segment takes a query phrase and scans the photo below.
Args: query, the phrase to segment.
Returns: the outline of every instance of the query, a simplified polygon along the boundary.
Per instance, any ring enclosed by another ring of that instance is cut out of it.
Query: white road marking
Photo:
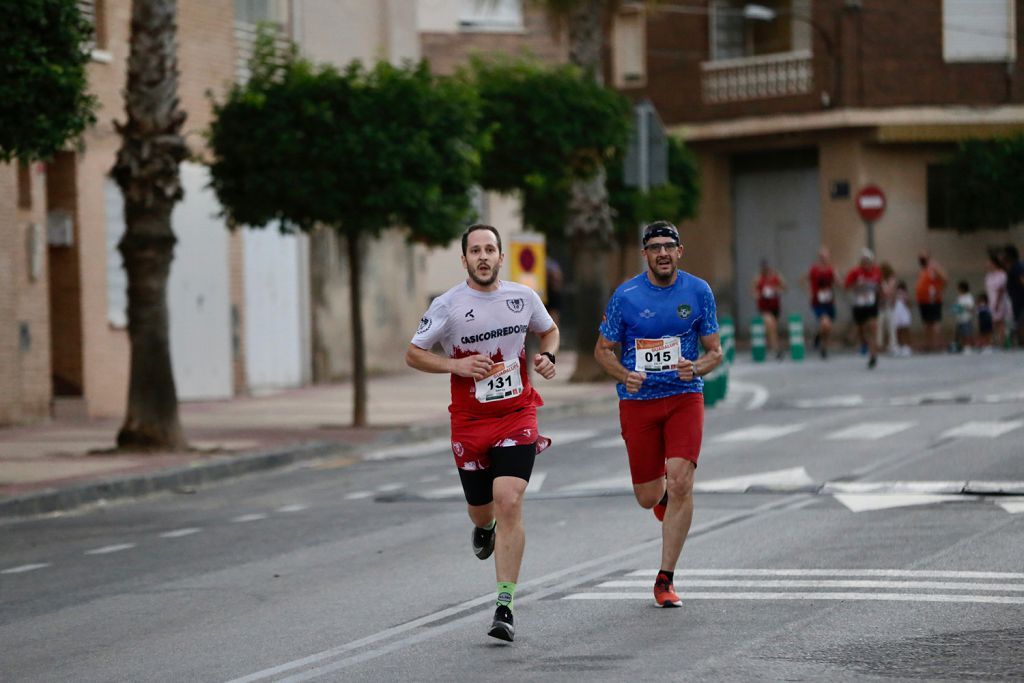
[[[969,482],[961,481],[883,481],[881,482],[826,482],[822,487],[821,492],[831,494],[963,494]]]
[[[346,501],[347,500],[358,500],[372,497],[375,494],[371,491],[357,491],[348,494],[344,497]]]
[[[1011,421],[969,421],[942,433],[939,438],[962,437],[973,437],[996,438],[1024,426],[1024,420],[1013,420]]]
[[[263,520],[267,518],[267,514],[263,513],[251,513],[249,514],[241,515],[234,518],[231,521],[235,523],[244,523]]]
[[[810,399],[802,399],[793,401],[792,406],[800,408],[846,407],[856,407],[865,404],[865,399],[860,395],[844,395],[840,396],[825,397]]]
[[[983,583],[928,581],[843,580],[751,580],[705,579],[686,578],[680,585],[687,590],[691,587],[782,588],[852,588],[873,589],[966,590],[1024,592],[1024,583]],[[638,579],[636,580],[613,580],[598,584],[597,588],[650,588],[650,580]]]
[[[377,487],[376,491],[384,493],[396,491],[401,489],[405,487],[405,483],[392,483]]]
[[[1009,501],[1007,502],[1003,502],[997,503],[999,507],[1002,507],[1006,511],[1012,514],[1024,513],[1024,501]]]
[[[363,455],[364,460],[374,460],[372,461],[419,457],[438,453],[451,451],[451,442],[450,438],[445,437],[381,449]]]
[[[418,480],[418,483],[429,483],[437,481],[441,478],[440,475],[429,475],[423,477]]]
[[[547,472],[533,472],[527,487],[525,493],[536,493],[540,491],[547,476]]]
[[[593,442],[590,446],[591,448],[596,449],[620,448],[624,449],[625,445],[621,435],[616,435],[618,436],[611,437]]]
[[[298,512],[306,510],[310,506],[303,504],[289,504],[277,508],[276,512],[283,513],[289,513]]]
[[[433,499],[442,499],[464,494],[461,485],[456,485],[427,491],[420,494],[422,498]]]
[[[724,493],[729,492],[742,493],[752,486],[757,486],[772,489],[778,488],[785,489],[799,488],[815,483],[804,467],[796,467],[787,469],[742,476],[718,479],[702,482],[698,481],[694,485],[694,492],[707,492]]]
[[[897,569],[868,569],[784,568],[776,569],[762,568],[694,568],[676,571],[676,576],[827,576],[854,577],[861,576],[927,578],[1018,580],[1024,580],[1024,573],[965,570],[919,570]],[[658,570],[646,569],[639,569],[625,575],[636,577],[646,577],[653,581],[656,577]]]
[[[158,534],[162,538],[178,538],[202,532],[201,528],[182,528],[165,532]]]
[[[763,386],[758,384],[745,382],[734,379],[730,379],[729,384],[730,393],[735,392],[752,394],[751,398],[747,404],[746,410],[756,410],[762,408],[768,400],[769,394],[768,390]]]
[[[805,424],[799,423],[788,425],[777,426],[769,425],[757,425],[732,431],[713,438],[712,441],[719,442],[745,442],[750,441],[759,442],[777,438],[798,432],[804,428]]]
[[[833,433],[825,437],[830,440],[878,440],[895,434],[910,428],[916,423],[913,422],[862,422]]]
[[[973,500],[972,496],[941,494],[834,494],[834,498],[853,512],[858,512],[878,510],[901,507],[915,506],[957,500]]]
[[[622,490],[631,492],[633,489],[631,479],[627,473],[613,477],[578,483],[561,488],[557,491],[564,492],[597,491],[598,490],[612,490],[617,491]]]
[[[28,564],[11,567],[0,571],[0,574],[15,574],[27,572],[51,566],[51,563],[31,563],[33,564]]]
[[[563,445],[591,438],[600,433],[596,430],[577,430],[555,431],[548,432],[542,428],[541,432],[546,436],[552,440],[553,446]]]
[[[122,544],[115,544],[102,547],[86,551],[85,555],[100,555],[118,552],[130,549],[136,547],[136,544],[132,543],[124,543]]]
[[[926,602],[1002,604],[1024,604],[1024,597],[951,594],[877,593],[833,592],[749,592],[710,592],[684,591],[681,595],[682,601],[699,599],[722,600],[812,600]],[[562,599],[573,600],[653,600],[650,591],[636,592],[581,593],[567,595]]]

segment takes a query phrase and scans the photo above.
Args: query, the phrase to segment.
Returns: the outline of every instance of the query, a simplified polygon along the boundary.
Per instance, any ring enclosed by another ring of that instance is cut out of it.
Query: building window
[[[523,26],[523,0],[460,0],[459,19],[460,28],[472,30],[521,30]]]
[[[807,50],[811,50],[811,33],[813,22],[809,0],[765,0],[755,4],[739,0],[713,0],[710,17],[710,45],[712,61],[745,58]]]
[[[948,164],[928,164],[926,169],[927,197],[927,224],[929,229],[944,230],[1005,230],[1010,228],[1012,222],[1008,208],[999,196],[977,196],[979,192],[984,195],[984,188],[965,196],[963,180],[955,181],[952,167]]]
[[[943,0],[942,9],[943,35],[943,54],[946,62],[1010,62],[1015,61],[1016,27],[1015,4],[1012,0]]]
[[[646,19],[643,7],[637,6],[625,6],[614,18],[612,29],[612,49],[614,86],[620,88],[643,87],[646,83]]]
[[[287,48],[288,36],[287,28],[288,22],[288,12],[284,0],[235,0],[235,36],[237,49],[236,54],[236,80],[240,83],[245,83],[250,77],[249,66],[260,24],[268,24],[277,28],[278,46],[282,51]]]

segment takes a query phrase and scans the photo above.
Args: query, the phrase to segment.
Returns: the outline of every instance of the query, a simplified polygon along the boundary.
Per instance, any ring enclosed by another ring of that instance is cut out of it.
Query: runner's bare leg
[[[668,501],[665,515],[662,523],[663,539],[661,569],[674,570],[678,561],[692,521],[693,511],[693,488],[695,465],[688,460],[681,458],[670,458],[667,462]]]
[[[497,581],[517,583],[525,545],[525,533],[522,520],[522,508],[523,498],[528,482],[518,477],[506,476],[495,477],[493,485],[494,499],[494,510],[497,520],[497,534],[495,546],[495,568]]]

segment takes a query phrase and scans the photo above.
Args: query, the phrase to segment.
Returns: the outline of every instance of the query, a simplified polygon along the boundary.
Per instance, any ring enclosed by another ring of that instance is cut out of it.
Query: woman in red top
[[[752,281],[752,293],[757,302],[757,307],[764,321],[768,350],[780,360],[784,357],[778,339],[778,321],[781,311],[781,296],[786,287],[784,280],[766,261],[762,260],[760,274]]]
[[[946,273],[936,261],[932,259],[926,250],[919,253],[919,264],[921,268],[916,286],[916,297],[925,330],[925,339],[924,350],[929,351],[940,351],[944,349],[941,334],[942,304],[942,291],[947,281]]]

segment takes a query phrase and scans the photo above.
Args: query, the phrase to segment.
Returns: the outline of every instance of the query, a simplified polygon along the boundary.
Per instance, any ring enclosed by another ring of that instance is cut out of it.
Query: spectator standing
[[[954,347],[955,351],[965,353],[970,351],[973,340],[973,323],[975,312],[975,302],[967,281],[959,281],[957,285],[957,297],[954,306],[954,313],[956,325]]]
[[[817,259],[803,279],[810,290],[811,306],[818,325],[818,329],[815,336],[815,345],[818,349],[822,359],[827,358],[828,350],[828,343],[835,316],[834,289],[835,285],[835,273],[830,258],[828,247],[822,246],[819,250]]]
[[[897,283],[893,315],[893,322],[896,334],[898,355],[906,357],[912,354],[910,343],[910,331],[912,320],[909,291],[906,282],[901,280]]]
[[[991,315],[992,329],[995,345],[1000,346],[1004,343],[1007,334],[1006,325],[1011,319],[1012,314],[1009,300],[1006,289],[1007,281],[1007,274],[1002,263],[1001,253],[997,250],[991,249],[988,254],[987,268],[984,281],[986,294]]]
[[[888,262],[883,262],[880,267],[882,278],[880,285],[878,332],[878,350],[886,350],[893,356],[898,355],[898,346],[896,338],[896,328],[894,318],[894,309],[896,301],[896,289],[898,282],[892,267]]]
[[[919,257],[920,271],[916,286],[916,297],[925,331],[925,341],[922,349],[928,351],[937,351],[942,349],[941,331],[942,307],[942,292],[948,279],[945,272],[927,251],[921,251]]]
[[[757,304],[757,308],[764,320],[766,337],[769,352],[775,355],[779,361],[784,357],[779,341],[778,330],[778,321],[781,315],[781,296],[786,288],[786,284],[780,274],[766,262],[762,259],[760,273],[752,282],[752,292]]]
[[[1015,337],[1017,345],[1024,346],[1024,263],[1020,261],[1019,253],[1015,245],[1009,244],[1004,248],[1003,261],[1007,276],[1006,289],[1012,311],[1012,315],[1016,332]]]
[[[987,293],[983,291],[978,294],[977,299],[978,333],[977,346],[984,352],[992,352],[992,341],[994,326],[993,316],[989,304]]]
[[[849,271],[845,279],[845,287],[852,297],[852,313],[860,338],[867,343],[869,355],[867,369],[873,369],[877,363],[877,335],[878,297],[882,276],[880,268],[875,264],[873,252],[867,248],[863,248],[858,266]]]

